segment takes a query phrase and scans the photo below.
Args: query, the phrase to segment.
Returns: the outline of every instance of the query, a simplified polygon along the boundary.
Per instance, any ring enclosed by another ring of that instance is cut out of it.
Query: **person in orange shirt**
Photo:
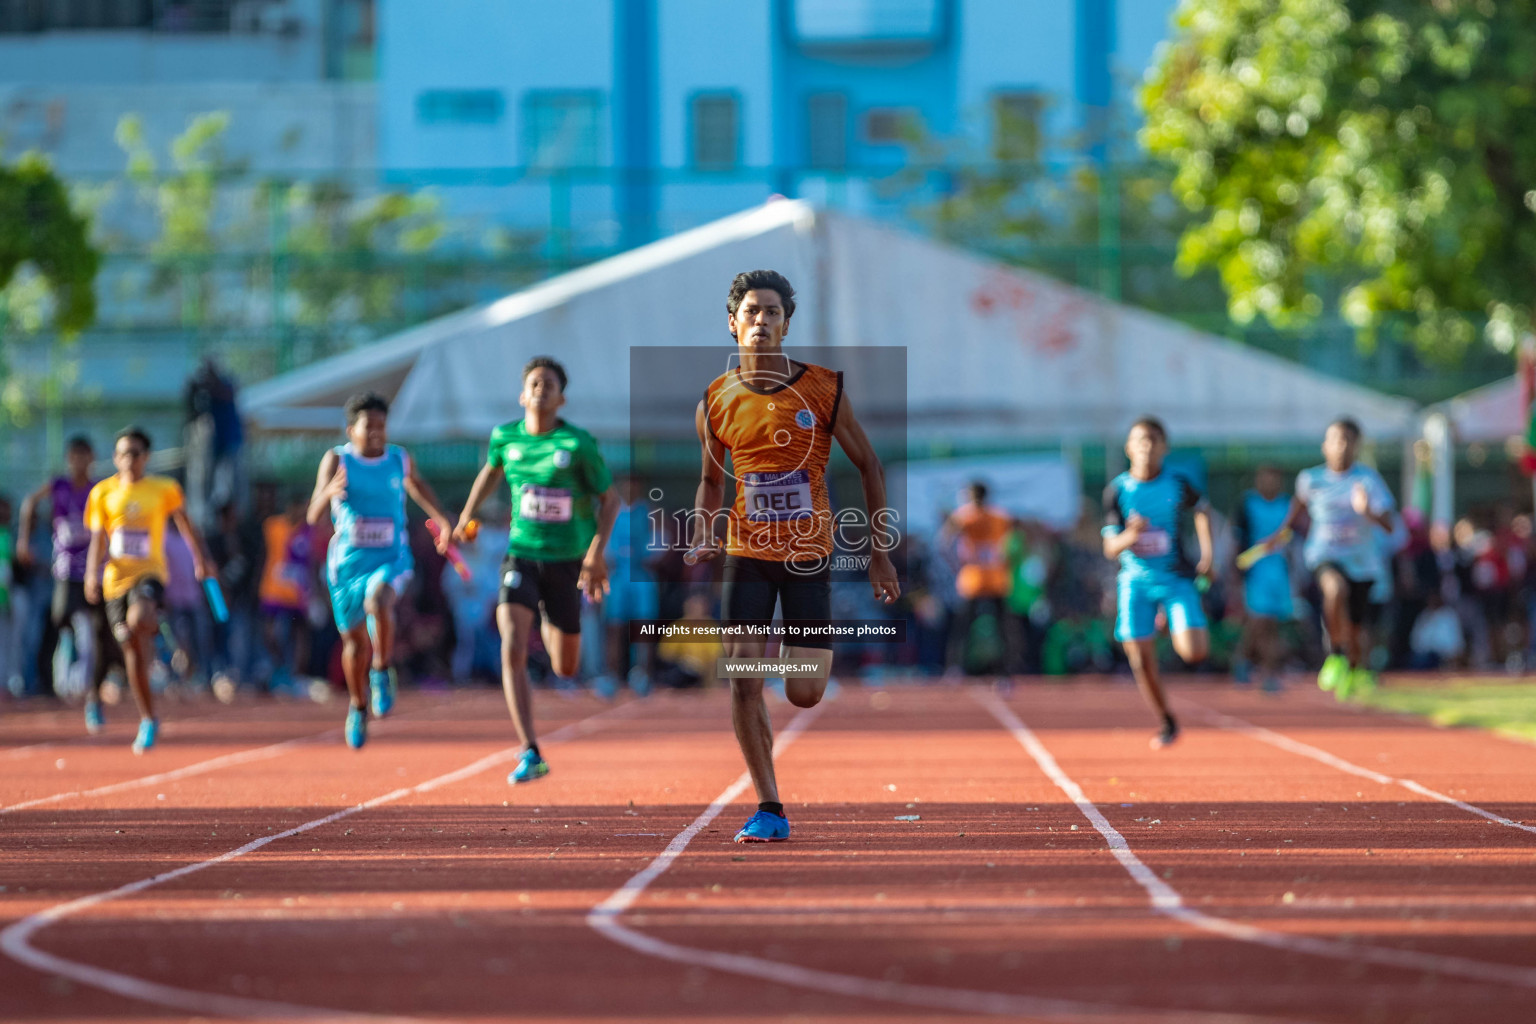
[[[94,485],[87,499],[84,522],[91,535],[85,580],[86,595],[91,604],[105,603],[106,617],[123,652],[127,678],[142,718],[132,749],[141,754],[155,744],[158,730],[148,679],[153,643],[164,604],[167,575],[164,542],[167,521],[173,521],[191,549],[194,573],[200,582],[208,577],[208,564],[202,539],[188,519],[181,486],[169,478],[145,475],[151,439],[141,428],[129,427],[117,434],[112,459],[118,473]]]
[[[1006,555],[1007,542],[1016,527],[1011,516],[987,503],[988,489],[984,482],[975,481],[966,488],[967,502],[947,518],[940,531],[941,547],[946,549],[954,543],[953,556],[957,562],[956,590],[960,600],[950,621],[946,662],[948,673],[955,675],[963,673],[967,647],[973,625],[984,608],[990,609],[1004,642],[1004,664],[1006,672],[1017,663],[1017,633],[1006,605],[1012,582]]]
[[[306,522],[307,499],[301,494],[290,494],[284,513],[267,517],[262,524],[266,556],[258,591],[264,643],[273,667],[268,688],[281,691],[291,685],[296,671],[302,672],[309,660],[310,635],[308,613],[315,573],[313,554],[313,527]]]
[[[735,498],[726,518],[721,619],[726,627],[771,621],[778,603],[786,622],[823,625],[831,620],[832,519],[826,484],[827,464],[834,438],[860,473],[872,543],[868,572],[875,598],[890,605],[901,591],[880,522],[888,513],[883,467],[844,393],[842,373],[789,359],[782,348],[795,307],[793,286],[776,271],[756,270],[736,275],[727,297],[728,326],[738,346],[739,365],[713,381],[695,410],[695,424],[702,451],[702,469],[691,525],[690,562],[709,561],[723,554],[713,531],[723,503],[727,455],[735,485]],[[788,840],[790,829],[776,786],[771,723],[763,696],[764,678],[731,678],[733,725],[759,800],[758,810],[734,838],[737,843]],[[815,666],[816,677],[785,678],[785,696],[798,707],[813,707],[824,695],[831,664],[831,639],[809,638],[796,645],[781,645],[781,656]],[[731,637],[725,644],[728,658],[761,659],[766,648],[765,639]]]

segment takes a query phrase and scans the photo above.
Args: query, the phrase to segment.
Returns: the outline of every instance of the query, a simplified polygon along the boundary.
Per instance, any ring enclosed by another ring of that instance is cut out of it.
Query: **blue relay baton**
[[[209,606],[216,621],[222,624],[229,622],[229,613],[222,590],[217,579],[211,576],[202,581]]]

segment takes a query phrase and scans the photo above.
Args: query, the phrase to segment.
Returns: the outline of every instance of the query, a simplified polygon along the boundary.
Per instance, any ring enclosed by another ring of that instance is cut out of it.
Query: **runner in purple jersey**
[[[37,668],[40,690],[44,695],[57,696],[54,677],[54,654],[64,630],[73,631],[73,619],[78,612],[88,615],[93,633],[95,657],[86,707],[87,729],[95,734],[101,727],[101,712],[98,697],[101,683],[111,665],[121,662],[121,650],[112,639],[102,605],[86,602],[84,584],[90,535],[83,522],[86,502],[94,481],[89,473],[95,455],[89,439],[79,435],[70,440],[66,449],[67,475],[59,476],[29,495],[21,506],[17,559],[29,567],[37,562],[31,546],[38,502],[49,501],[51,522],[53,593],[51,607],[38,653]]]

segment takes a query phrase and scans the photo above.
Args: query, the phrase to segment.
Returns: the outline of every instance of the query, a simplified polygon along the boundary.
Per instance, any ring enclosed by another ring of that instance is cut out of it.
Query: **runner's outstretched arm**
[[[456,543],[468,543],[471,539],[466,531],[467,525],[474,517],[479,507],[498,487],[502,474],[488,461],[478,473],[467,499],[460,514],[458,523],[453,532],[453,538]]]
[[[1299,516],[1306,510],[1306,504],[1297,496],[1293,495],[1285,517],[1277,530],[1263,541],[1272,551],[1278,547],[1277,539],[1286,529],[1292,529]]]
[[[205,547],[199,531],[192,525],[184,507],[171,513],[171,518],[188,545],[192,556],[195,576],[200,581],[207,579],[212,574],[210,570],[211,560],[207,556]]]
[[[691,523],[690,552],[697,560],[711,560],[719,554],[718,541],[713,535],[713,522],[723,503],[725,448],[709,428],[705,404],[701,400],[696,411],[696,429],[701,443],[702,455],[701,477],[695,500],[695,514]]]
[[[35,520],[35,511],[38,503],[50,496],[51,488],[50,483],[45,483],[24,498],[20,506],[18,531],[16,539],[15,555],[20,563],[27,566],[33,565],[34,559],[31,549],[31,541]]]
[[[601,495],[594,536],[584,557],[578,580],[578,587],[591,601],[599,600],[610,591],[605,556],[605,550],[613,529],[621,502],[616,488],[611,485]]]
[[[1214,566],[1214,547],[1210,514],[1205,508],[1198,508],[1194,513],[1194,525],[1200,552],[1200,558],[1196,570],[1197,576],[1210,576]]]
[[[84,584],[87,601],[91,604],[99,604],[101,600],[101,584],[104,552],[106,545],[105,532],[99,529],[93,529],[91,535],[91,539],[87,554],[87,564]]]
[[[430,485],[419,475],[415,461],[407,456],[408,469],[404,481],[404,487],[407,493],[437,524],[439,529],[435,539],[435,545],[440,555],[445,553],[451,543],[455,526],[442,510],[436,495]]]
[[[833,426],[834,436],[860,474],[867,512],[870,520],[871,559],[869,565],[869,574],[875,597],[888,605],[900,596],[900,587],[896,572],[887,550],[879,545],[884,531],[877,528],[876,516],[888,509],[883,467],[868,438],[855,416],[848,396],[844,393]]]
[[[311,525],[316,525],[327,512],[332,498],[344,495],[346,482],[344,470],[338,471],[339,458],[334,450],[328,450],[323,456],[319,465],[316,483],[309,506],[306,512],[306,522]]]

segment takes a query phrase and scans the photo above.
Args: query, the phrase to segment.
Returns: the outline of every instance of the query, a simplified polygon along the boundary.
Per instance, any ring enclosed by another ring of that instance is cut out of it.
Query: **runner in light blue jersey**
[[[1252,666],[1257,665],[1263,676],[1264,690],[1272,692],[1280,689],[1280,672],[1288,653],[1280,624],[1294,618],[1289,559],[1285,551],[1277,550],[1242,570],[1245,619],[1233,664],[1233,676],[1240,683],[1246,683]],[[1242,551],[1274,534],[1287,518],[1292,498],[1283,491],[1283,477],[1276,467],[1265,465],[1256,470],[1255,488],[1242,494],[1232,520],[1237,550]]]
[[[1169,447],[1165,426],[1152,416],[1134,423],[1124,449],[1132,467],[1109,483],[1104,493],[1103,554],[1120,562],[1116,638],[1121,641],[1141,693],[1161,719],[1162,728],[1151,744],[1158,749],[1176,741],[1180,729],[1169,709],[1159,681],[1156,651],[1157,609],[1164,611],[1175,651],[1189,665],[1203,661],[1209,653],[1209,634],[1196,579],[1209,576],[1212,566],[1212,536],[1207,501],[1189,478],[1163,465]],[[1192,521],[1201,551],[1198,564],[1189,561],[1182,544],[1185,525]]]
[[[439,524],[439,551],[446,549],[452,528],[430,487],[418,475],[406,450],[386,442],[388,402],[380,395],[369,393],[352,397],[346,405],[348,443],[329,450],[321,460],[306,519],[313,525],[329,510],[335,530],[328,551],[326,573],[336,624],[343,638],[343,665],[351,700],[344,736],[354,750],[366,741],[365,693],[371,689],[373,715],[386,715],[394,703],[395,677],[392,665],[394,630],[394,601],[412,574],[413,564],[407,533],[405,499],[408,494]]]
[[[1307,567],[1315,574],[1323,597],[1323,616],[1331,648],[1319,675],[1319,685],[1344,700],[1355,690],[1372,688],[1377,680],[1365,661],[1368,648],[1366,622],[1371,591],[1385,568],[1380,546],[1379,531],[1393,532],[1396,519],[1394,499],[1377,471],[1356,461],[1362,431],[1356,421],[1344,417],[1328,426],[1322,447],[1326,463],[1300,472],[1289,513],[1268,543],[1278,548],[1280,532],[1293,525],[1304,511],[1310,522],[1303,551]]]

